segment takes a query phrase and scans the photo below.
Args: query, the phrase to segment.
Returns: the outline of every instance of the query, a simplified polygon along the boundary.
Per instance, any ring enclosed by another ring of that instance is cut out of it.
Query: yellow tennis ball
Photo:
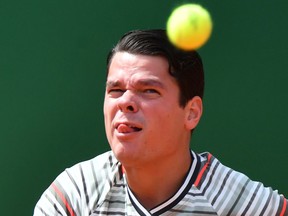
[[[168,19],[166,29],[167,27],[167,33],[168,37],[172,44],[179,48],[187,51],[199,48],[206,43],[210,36],[212,31],[212,22],[211,17],[209,13],[206,9],[201,6],[197,4],[185,4],[174,9]]]

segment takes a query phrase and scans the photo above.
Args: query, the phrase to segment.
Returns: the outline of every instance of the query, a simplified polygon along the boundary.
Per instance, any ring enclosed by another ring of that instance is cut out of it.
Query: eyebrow
[[[159,80],[153,79],[139,79],[141,80],[137,80],[135,84],[137,87],[137,85],[142,86],[152,86],[161,88],[165,88],[163,84],[163,82],[162,84]],[[111,88],[123,86],[123,83],[122,83],[118,80],[115,81],[111,80],[106,82],[106,88]]]
[[[162,88],[164,88],[163,82],[162,84],[159,80],[153,79],[142,79],[138,81],[137,80],[137,85],[144,86],[152,86]]]
[[[106,84],[106,88],[111,88],[120,86],[120,82],[118,80],[116,81],[107,81]]]

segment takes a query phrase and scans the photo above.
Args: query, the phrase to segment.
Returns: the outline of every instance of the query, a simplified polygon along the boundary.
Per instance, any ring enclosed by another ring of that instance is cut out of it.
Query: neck
[[[190,150],[183,155],[183,153],[180,158],[170,157],[164,158],[160,161],[141,167],[124,167],[126,177],[129,187],[132,191],[135,196],[142,205],[147,209],[151,209],[156,206],[162,203],[174,195],[178,190],[181,186],[189,170],[192,161],[191,156]]]

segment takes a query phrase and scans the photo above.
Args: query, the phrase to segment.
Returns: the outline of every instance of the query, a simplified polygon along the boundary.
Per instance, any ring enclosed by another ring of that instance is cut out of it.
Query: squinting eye
[[[107,91],[109,92],[107,93],[118,92],[123,92],[123,90],[121,89],[111,89]]]
[[[153,89],[147,89],[143,91],[146,93],[154,93],[159,94],[159,92],[157,90]]]
[[[111,89],[107,90],[107,93],[112,96],[114,97],[118,96],[117,97],[123,94],[124,90],[120,89]]]
[[[123,90],[119,89],[111,89],[107,91],[110,93],[111,92],[121,92]]]

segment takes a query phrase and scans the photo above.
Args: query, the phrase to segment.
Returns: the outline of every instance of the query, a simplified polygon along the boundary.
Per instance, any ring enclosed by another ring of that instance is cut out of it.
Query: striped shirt
[[[243,174],[235,171],[223,165],[214,157],[209,153],[196,154],[191,151],[193,158],[192,164],[183,184],[173,196],[161,204],[149,210],[145,209],[137,199],[127,185],[120,162],[116,160],[111,150],[90,160],[79,163],[61,173],[43,194],[37,204],[34,210],[34,216],[86,216],[109,215],[125,215],[129,216],[140,215],[146,216],[151,215],[188,215],[192,216],[209,215],[247,215],[251,216],[264,215],[270,216],[277,215],[283,216],[288,215],[287,202],[283,195],[279,195],[278,192],[266,187],[261,183],[253,181]]]

